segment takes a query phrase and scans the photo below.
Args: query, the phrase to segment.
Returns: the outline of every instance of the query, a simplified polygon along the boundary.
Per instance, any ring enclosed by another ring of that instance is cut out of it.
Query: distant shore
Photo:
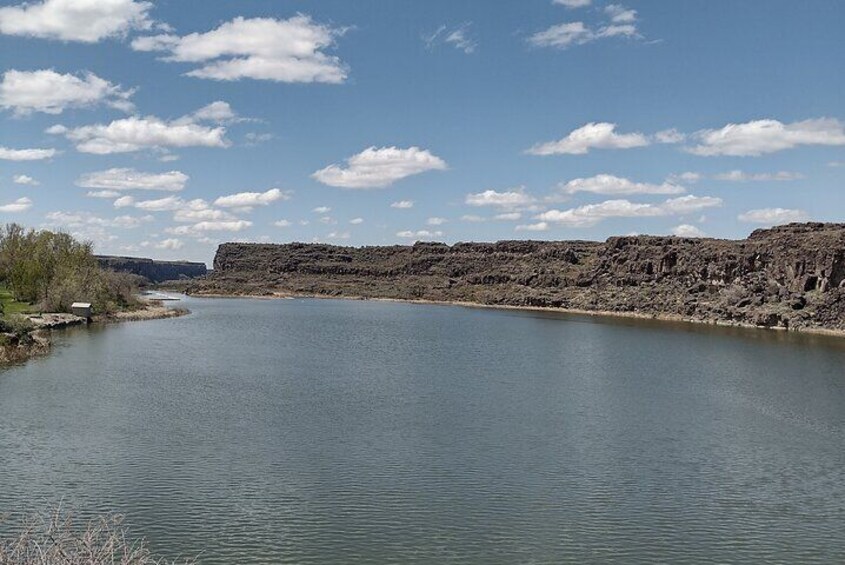
[[[269,294],[251,294],[195,293],[190,295],[197,298],[243,298],[272,300],[277,299],[300,298],[316,299],[391,302],[411,304],[451,306],[468,308],[555,313],[582,316],[624,319],[646,320],[659,322],[680,323],[731,328],[770,330],[800,334],[817,335],[845,338],[845,330],[818,328],[796,327],[792,328],[764,326],[728,320],[703,320],[672,314],[657,314],[637,312],[626,312],[606,310],[590,310],[554,307],[526,306],[487,304],[464,301],[452,301],[371,297],[347,295],[327,295],[281,291],[277,291]]]

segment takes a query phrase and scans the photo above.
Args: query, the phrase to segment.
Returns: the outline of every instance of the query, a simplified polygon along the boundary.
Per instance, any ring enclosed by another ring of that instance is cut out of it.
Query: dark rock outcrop
[[[418,243],[412,246],[365,247],[355,248],[296,243],[283,245],[229,243],[219,246],[212,275],[194,285],[193,292],[230,294],[303,293],[321,295],[474,302],[480,304],[563,308],[683,318],[698,321],[724,322],[795,329],[808,328],[845,329],[845,224],[805,223],[754,231],[748,239],[739,241],[651,236],[612,237],[605,242],[569,241],[503,241],[495,243]]]
[[[158,261],[146,258],[111,256],[96,256],[97,260],[102,268],[134,274],[145,278],[154,283],[175,280],[191,279],[207,275],[207,266],[203,263],[180,261]]]

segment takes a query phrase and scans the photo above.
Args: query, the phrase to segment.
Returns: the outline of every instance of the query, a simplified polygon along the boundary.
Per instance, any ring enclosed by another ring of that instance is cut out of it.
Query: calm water
[[[760,332],[599,320],[539,314],[372,302],[300,300],[191,300],[192,316],[66,333],[51,356],[0,373],[0,512],[42,509],[58,502],[86,513],[118,511],[166,557],[201,554],[203,563],[650,563],[845,562],[845,341]]]

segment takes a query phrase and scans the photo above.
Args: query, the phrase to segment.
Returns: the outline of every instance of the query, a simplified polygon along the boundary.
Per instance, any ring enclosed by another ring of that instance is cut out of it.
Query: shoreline
[[[470,308],[521,311],[532,312],[544,312],[593,317],[689,324],[699,326],[709,326],[755,330],[768,330],[777,332],[845,338],[845,330],[822,328],[792,328],[760,326],[746,323],[726,320],[704,320],[673,314],[650,314],[638,312],[625,312],[606,310],[589,310],[553,307],[504,305],[500,304],[487,304],[463,301],[443,301],[423,299],[413,299],[355,296],[351,295],[331,296],[307,293],[287,292],[277,291],[270,294],[241,294],[205,293],[189,294],[193,298],[243,298],[272,300],[292,298],[331,299],[390,302],[414,304],[450,306]]]
[[[65,323],[52,327],[47,326],[37,327],[29,334],[32,339],[32,343],[11,345],[0,345],[0,369],[23,363],[33,358],[48,355],[52,347],[51,332],[78,325],[85,325],[84,321],[76,323]],[[140,309],[104,315],[94,316],[90,324],[106,324],[174,318],[190,314],[190,310],[183,308],[168,308],[154,301],[142,300]]]

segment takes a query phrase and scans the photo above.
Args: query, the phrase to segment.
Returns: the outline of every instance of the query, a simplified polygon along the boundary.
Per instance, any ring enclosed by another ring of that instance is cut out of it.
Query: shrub
[[[16,535],[6,538],[0,538],[0,565],[34,565],[38,564],[63,565],[146,565],[172,563],[153,556],[144,540],[132,540],[123,524],[122,517],[117,515],[97,518],[86,522],[80,522],[71,514],[57,510],[45,515],[35,516],[25,520],[20,526]],[[194,563],[188,559],[181,563]]]

